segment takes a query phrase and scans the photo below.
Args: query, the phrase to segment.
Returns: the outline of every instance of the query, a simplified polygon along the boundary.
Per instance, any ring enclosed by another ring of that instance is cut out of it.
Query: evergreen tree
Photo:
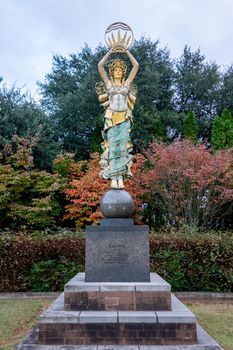
[[[51,170],[53,160],[58,152],[59,143],[54,134],[54,130],[49,119],[42,109],[40,105],[34,101],[29,93],[24,93],[18,88],[14,86],[8,88],[3,84],[0,88],[0,151],[7,144],[12,144],[15,148],[16,146],[12,136],[17,135],[24,138],[31,139],[36,135],[38,136],[39,140],[33,151],[33,153],[35,160],[35,166],[38,168]]]
[[[200,50],[192,52],[190,48],[186,46],[183,53],[176,63],[176,72],[174,100],[176,110],[185,113],[192,110],[195,114],[200,128],[200,136],[205,139],[208,139],[210,135],[210,131],[211,121],[217,113],[220,94],[221,76],[217,64],[212,62],[209,63],[205,62],[205,56],[201,54]]]
[[[154,141],[166,141],[166,132],[165,127],[162,121],[158,112],[145,110],[142,106],[138,106],[137,110],[137,114],[135,118],[134,125],[131,136],[133,141],[134,141],[135,151],[139,151],[143,148],[150,143]]]
[[[198,124],[194,113],[192,112],[188,112],[185,117],[183,123],[183,134],[185,139],[187,139],[191,140],[194,144],[197,144],[198,142]]]
[[[103,108],[99,106],[99,102],[95,89],[95,85],[100,79],[98,72],[98,63],[107,51],[102,47],[98,47],[94,54],[89,47],[85,46],[80,53],[70,55],[68,58],[57,55],[53,57],[52,71],[46,77],[45,83],[39,83],[43,98],[43,105],[53,124],[53,129],[60,142],[62,151],[67,152],[75,153],[76,159],[88,159],[89,152],[100,151],[101,139],[101,125],[103,122],[101,118],[103,114]]]
[[[224,149],[226,148],[233,147],[233,117],[231,113],[228,109],[225,108],[222,113],[220,117],[218,115],[213,121],[211,135],[211,143],[214,150]]]
[[[220,112],[222,111],[224,107],[230,110],[231,113],[233,113],[233,64],[229,67],[228,67],[226,71],[223,75],[222,80],[222,84],[220,92],[221,96],[220,105]]]

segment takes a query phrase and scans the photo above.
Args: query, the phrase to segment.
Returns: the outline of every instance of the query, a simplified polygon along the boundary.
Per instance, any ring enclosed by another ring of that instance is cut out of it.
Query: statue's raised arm
[[[130,86],[130,85],[133,81],[138,71],[139,65],[137,61],[134,57],[130,52],[129,50],[125,50],[125,51],[122,50],[111,48],[105,55],[101,60],[98,65],[98,67],[99,73],[107,88],[111,83],[108,76],[107,72],[105,70],[104,66],[108,60],[112,52],[119,53],[126,53],[128,56],[133,67],[125,83],[126,85]]]
[[[106,54],[101,60],[98,65],[98,67],[99,73],[106,86],[107,87],[110,83],[110,81],[106,72],[104,68],[104,66],[108,59],[111,53],[111,50],[106,53]]]

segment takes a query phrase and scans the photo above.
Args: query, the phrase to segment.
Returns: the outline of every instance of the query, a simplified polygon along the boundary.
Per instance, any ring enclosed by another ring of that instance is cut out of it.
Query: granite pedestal
[[[86,261],[85,265],[86,281],[89,282],[150,282],[149,253],[149,227],[146,225],[134,225],[132,219],[104,219],[100,226],[90,226],[86,228]]]

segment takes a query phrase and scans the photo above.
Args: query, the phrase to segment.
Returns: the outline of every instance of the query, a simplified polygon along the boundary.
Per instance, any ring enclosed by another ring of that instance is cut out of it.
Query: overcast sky
[[[186,43],[194,50],[200,48],[208,61],[215,61],[224,68],[233,62],[233,0],[104,0],[0,0],[0,74],[9,87],[14,83],[18,86],[24,86],[35,94],[37,81],[43,81],[46,73],[50,72],[53,53],[58,53],[66,56],[79,50],[86,43],[94,49],[100,43],[104,43],[104,33],[109,24],[116,21],[121,21],[130,25],[137,40],[144,34],[154,40],[160,39],[160,47],[166,46],[170,49],[172,58],[180,57]]]

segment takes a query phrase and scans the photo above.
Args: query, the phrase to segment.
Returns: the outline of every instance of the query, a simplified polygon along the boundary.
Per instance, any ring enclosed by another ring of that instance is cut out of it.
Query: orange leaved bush
[[[110,189],[110,182],[99,177],[100,167],[99,161],[100,159],[98,153],[92,153],[89,161],[81,161],[71,166],[71,178],[70,187],[66,192],[67,199],[69,203],[66,207],[66,213],[64,217],[65,220],[69,219],[74,220],[78,226],[83,227],[86,225],[95,224],[99,223],[101,218],[103,218],[100,208],[100,201],[104,193]],[[141,199],[143,192],[140,181],[140,170],[145,158],[141,155],[136,155],[131,169],[133,174],[133,178],[125,182],[125,190],[129,192],[133,197],[136,209],[134,219],[138,224],[140,221],[140,213],[142,205],[142,201]]]

